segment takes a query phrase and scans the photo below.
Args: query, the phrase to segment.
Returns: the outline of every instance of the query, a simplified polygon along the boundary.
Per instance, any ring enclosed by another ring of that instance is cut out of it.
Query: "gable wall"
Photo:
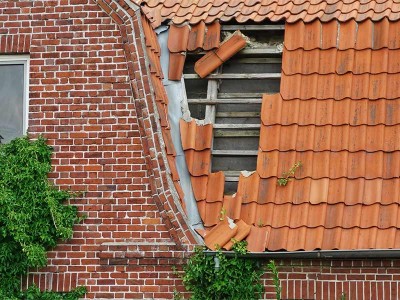
[[[84,195],[71,201],[89,217],[76,227],[73,239],[60,245],[49,254],[49,268],[30,273],[24,284],[34,281],[43,289],[68,290],[78,285],[86,285],[89,291],[87,299],[172,299],[174,288],[183,291],[181,283],[170,267],[181,265],[188,252],[185,246],[184,221],[171,219],[171,191],[161,191],[165,183],[165,176],[153,172],[165,172],[163,160],[159,158],[160,145],[147,136],[158,130],[149,100],[150,93],[145,71],[138,70],[144,65],[144,53],[128,36],[138,25],[133,16],[131,28],[117,22],[119,17],[109,7],[117,8],[113,1],[69,0],[24,1],[0,1],[0,54],[30,53],[29,133],[33,136],[43,133],[55,150],[51,178],[57,185],[77,191],[84,191]],[[347,293],[347,299],[384,299],[399,299],[398,260],[318,261],[294,260],[290,261],[277,261],[283,288],[283,298],[326,299],[338,299],[342,291]],[[272,283],[267,273],[265,279],[266,290],[265,299],[274,299]],[[126,63],[127,52],[132,55],[131,64]],[[136,42],[140,43],[140,37],[136,36]]]
[[[183,255],[185,236],[179,228],[185,222],[174,220],[166,199],[173,199],[166,183],[165,174],[157,174],[154,170],[166,173],[156,140],[157,124],[151,109],[148,82],[146,88],[145,71],[139,69],[144,66],[144,52],[137,46],[140,39],[133,30],[139,31],[137,19],[130,20],[132,27],[124,26],[120,17],[108,9],[114,3],[97,3],[92,0],[29,1],[0,1],[0,54],[30,53],[29,112],[29,135],[35,137],[42,133],[54,148],[53,163],[54,168],[50,178],[57,186],[83,194],[71,201],[88,218],[76,226],[72,240],[62,243],[48,255],[49,268],[30,273],[27,279],[29,285],[33,280],[43,289],[65,291],[80,285],[86,285],[89,291],[87,297],[92,299],[167,298],[171,298],[176,279],[171,273],[171,265],[179,264]],[[128,265],[125,255],[133,258]],[[130,56],[131,64],[127,64],[127,52]],[[148,133],[153,139],[147,138]]]

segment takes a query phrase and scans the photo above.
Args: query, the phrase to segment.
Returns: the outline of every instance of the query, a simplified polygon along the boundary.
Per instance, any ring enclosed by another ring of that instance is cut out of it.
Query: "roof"
[[[216,20],[229,21],[234,15],[237,22],[245,22],[241,15],[261,14],[263,4],[273,2],[275,9],[261,20],[280,20],[278,12],[286,11],[286,19],[280,94],[264,95],[262,104],[260,140],[256,171],[241,173],[236,195],[224,196],[224,172],[210,173],[212,134],[213,126],[181,121],[181,138],[199,211],[206,228],[205,243],[213,250],[216,244],[230,250],[232,238],[248,240],[250,251],[358,249],[381,249],[400,248],[400,142],[398,138],[400,131],[400,22],[390,22],[398,19],[399,4],[391,1],[187,1],[195,13],[199,7],[225,7],[222,14],[213,14],[211,9],[204,21],[206,25]],[[149,17],[148,30],[156,24],[148,12],[161,11],[162,20],[170,19],[177,25],[182,19],[177,18],[185,6],[186,1],[173,5],[176,1],[155,1],[142,1],[142,10]],[[295,172],[295,179],[284,186],[277,185],[277,180],[299,160],[303,165]],[[227,6],[237,2],[236,12],[228,19]],[[195,22],[194,13],[185,15],[185,21]],[[168,151],[168,138],[166,138],[167,152],[173,158],[173,150]],[[166,119],[163,133],[165,138],[168,128]],[[156,91],[163,87],[156,82]],[[175,11],[167,15],[167,9]],[[159,101],[164,105],[167,99]]]
[[[307,23],[318,19],[324,22],[335,20],[343,22],[353,19],[358,22],[369,19],[373,21],[379,21],[386,18],[392,21],[400,18],[400,2],[396,0],[286,0],[183,0],[179,1],[173,0],[141,0],[140,3],[142,10],[149,20],[154,28],[158,27],[162,22],[170,21],[174,24],[182,24],[186,22],[192,25],[204,21],[207,25],[217,20],[222,22],[235,21],[239,23],[243,23],[251,21],[260,22],[268,20],[273,22],[282,21],[289,23],[294,23],[300,20]]]

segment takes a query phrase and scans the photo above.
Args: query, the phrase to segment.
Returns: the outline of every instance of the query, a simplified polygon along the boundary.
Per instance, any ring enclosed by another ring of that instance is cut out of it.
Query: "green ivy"
[[[261,277],[264,273],[262,267],[256,260],[244,257],[247,253],[246,246],[246,242],[242,241],[234,244],[234,254],[231,258],[227,256],[222,252],[218,250],[216,256],[206,255],[204,247],[197,247],[194,254],[190,257],[187,264],[184,268],[183,283],[186,289],[192,294],[191,299],[196,300],[219,300],[226,299],[249,300],[262,298],[264,291],[264,287],[261,281]]]
[[[55,299],[76,299],[82,295],[82,288],[68,294],[45,292],[41,293],[35,285],[22,293],[20,292],[21,276],[26,275],[29,268],[45,266],[47,261],[46,251],[56,246],[58,240],[71,238],[73,231],[73,225],[80,220],[75,207],[63,203],[71,197],[71,192],[60,190],[49,183],[47,176],[51,169],[51,160],[52,148],[47,145],[45,139],[40,137],[35,141],[31,141],[26,137],[15,139],[8,144],[0,145],[0,299],[41,299],[46,300]]]

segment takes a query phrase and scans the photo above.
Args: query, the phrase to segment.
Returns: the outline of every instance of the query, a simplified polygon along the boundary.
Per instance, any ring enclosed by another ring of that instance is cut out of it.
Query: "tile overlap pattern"
[[[215,226],[221,223],[220,219],[228,217],[240,224],[243,222],[251,227],[247,240],[252,251],[277,250],[386,249],[400,247],[400,170],[400,135],[400,82],[398,58],[400,22],[390,22],[387,18],[375,23],[368,19],[359,24],[353,19],[343,23],[336,20],[324,23],[317,20],[311,23],[299,22],[286,26],[280,94],[263,96],[259,150],[256,170],[251,173],[244,173],[240,176],[237,193],[230,196],[223,196],[223,174],[210,174],[208,170],[210,162],[211,133],[207,132],[208,144],[199,148],[192,141],[204,140],[205,136],[199,125],[192,121],[191,134],[182,134],[183,143],[192,145],[184,150],[188,157],[193,157],[190,173],[200,213],[208,230],[206,237],[213,242],[223,240],[221,234],[238,235],[226,230],[214,230]],[[277,185],[277,179],[297,161],[302,161],[303,166],[295,172],[295,179],[283,187]],[[181,128],[186,126],[182,120]]]
[[[222,22],[235,21],[239,23],[252,22],[273,21],[271,22],[284,21],[288,23],[294,23],[300,20],[307,23],[311,22],[317,19],[323,22],[328,22],[332,20],[337,20],[341,22],[345,22],[352,19],[359,22],[369,19],[373,21],[379,21],[385,18],[391,21],[399,20],[400,14],[400,2],[396,0],[292,0],[183,0],[179,1],[173,0],[140,0],[139,2],[143,11],[151,22],[153,29],[157,27],[163,22],[169,20],[174,24],[181,24],[186,23],[193,24],[197,24],[202,21],[208,24],[218,20]]]

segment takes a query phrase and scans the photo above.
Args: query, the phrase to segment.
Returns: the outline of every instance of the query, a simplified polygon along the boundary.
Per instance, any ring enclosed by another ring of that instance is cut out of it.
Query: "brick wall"
[[[339,300],[343,299],[350,300],[393,300],[400,299],[400,287],[399,283],[400,277],[400,260],[388,260],[371,259],[367,260],[301,260],[283,261],[275,260],[278,269],[282,287],[282,299],[292,299]],[[266,291],[265,299],[276,299],[270,275],[266,273],[265,277]],[[345,298],[341,298],[342,293],[344,293]]]
[[[62,243],[48,255],[49,268],[31,272],[23,284],[29,284],[34,280],[41,288],[64,291],[84,284],[88,289],[87,298],[94,299],[172,298],[176,277],[172,274],[171,266],[180,263],[188,245],[195,242],[173,198],[174,191],[169,188],[167,171],[163,160],[158,121],[155,116],[144,53],[138,12],[119,1],[69,0],[21,1],[0,1],[0,54],[30,53],[29,112],[29,134],[34,137],[42,133],[54,148],[52,180],[60,187],[83,193],[71,201],[88,218],[76,226],[72,240]]]
[[[50,177],[60,187],[84,193],[72,201],[88,218],[76,227],[72,240],[62,243],[49,254],[49,267],[41,270],[33,270],[23,284],[30,284],[33,280],[43,289],[66,291],[80,284],[88,287],[87,299],[172,299],[174,290],[184,291],[181,282],[172,270],[173,266],[180,266],[188,255],[189,245],[195,242],[173,197],[174,190],[169,187],[167,171],[163,157],[159,130],[148,80],[148,71],[144,55],[138,12],[116,0],[22,0],[18,1],[0,1],[0,54],[30,53],[29,133],[33,136],[43,134],[54,148],[54,169]],[[284,298],[325,299],[339,299],[340,293],[345,291],[347,299],[400,299],[397,282],[399,261],[298,261],[278,261]],[[266,273],[266,299],[274,299],[271,281]]]

